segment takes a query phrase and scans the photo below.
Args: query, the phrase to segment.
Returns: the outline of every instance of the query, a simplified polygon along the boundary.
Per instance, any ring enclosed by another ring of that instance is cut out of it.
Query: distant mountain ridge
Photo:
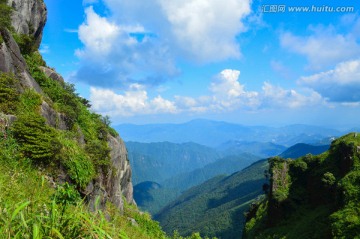
[[[212,147],[216,147],[231,140],[254,142],[269,142],[289,147],[297,143],[317,143],[325,138],[341,136],[343,133],[337,130],[322,127],[305,125],[293,125],[276,128],[263,126],[247,126],[219,121],[215,121],[200,119],[180,124],[149,124],[145,125],[123,124],[113,127],[120,132],[125,141],[148,142],[160,142],[167,141],[175,143],[179,143],[192,142]]]
[[[146,181],[161,182],[178,174],[188,172],[203,167],[208,164],[214,162],[221,157],[215,149],[194,143],[183,143],[179,144],[167,142],[149,143],[129,142],[125,142],[128,151],[128,155],[132,169],[134,185]]]
[[[266,158],[278,155],[288,148],[287,147],[269,142],[251,142],[243,141],[232,140],[220,145],[217,149],[226,155],[235,155],[247,153],[248,154],[253,154],[261,158]]]

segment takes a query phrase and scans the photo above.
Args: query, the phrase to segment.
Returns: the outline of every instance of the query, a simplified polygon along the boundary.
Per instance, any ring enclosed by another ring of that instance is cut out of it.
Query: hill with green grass
[[[270,183],[267,197],[261,202],[252,206],[247,215],[245,229],[244,238],[315,238],[359,238],[360,232],[360,151],[360,136],[356,133],[350,133],[332,142],[329,150],[318,156],[307,155],[294,160],[288,160],[278,157],[270,159]]]

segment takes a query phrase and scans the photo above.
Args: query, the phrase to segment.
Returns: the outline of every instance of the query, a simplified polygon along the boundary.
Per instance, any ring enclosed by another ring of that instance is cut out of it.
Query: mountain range
[[[263,159],[258,161],[243,169],[228,176],[222,175],[214,177],[203,183],[189,189],[183,193],[172,202],[167,205],[155,215],[155,219],[158,220],[165,231],[170,232],[177,229],[182,235],[189,235],[193,230],[201,232],[204,236],[215,236],[226,239],[237,239],[241,237],[242,232],[245,222],[243,215],[250,207],[254,203],[259,201],[263,192],[263,185],[270,182],[267,180],[269,164],[267,159]],[[281,155],[285,155],[289,158],[294,158],[311,154],[315,155],[325,152],[330,146],[315,146],[304,144],[297,144],[284,151]],[[190,212],[192,216],[183,221],[182,217]]]
[[[125,124],[114,126],[117,131],[121,133],[122,138],[126,141],[131,141],[148,143],[153,142],[162,142],[166,141],[176,143],[182,143],[191,142],[213,147],[217,147],[232,140],[237,141],[271,143],[289,147],[297,143],[305,143],[316,144],[326,138],[330,139],[334,137],[338,137],[344,133],[337,130],[315,126],[303,125],[293,125],[281,127],[249,126],[218,121],[199,119],[180,124],[149,124],[145,125]]]

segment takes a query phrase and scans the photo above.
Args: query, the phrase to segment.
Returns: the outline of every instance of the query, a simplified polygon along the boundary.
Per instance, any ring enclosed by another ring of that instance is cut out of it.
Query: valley
[[[199,231],[201,235],[226,239],[236,239],[242,234],[245,221],[244,215],[249,209],[251,205],[264,199],[264,185],[269,183],[268,164],[268,158],[276,156],[295,159],[308,154],[318,155],[329,149],[329,145],[322,145],[331,138],[337,137],[337,131],[309,126],[282,127],[287,129],[287,134],[292,135],[291,142],[296,143],[290,147],[270,142],[238,141],[239,138],[247,138],[248,130],[236,136],[227,135],[220,144],[213,146],[207,146],[191,142],[184,143],[168,142],[141,142],[127,141],[126,143],[133,171],[134,197],[141,210],[149,211],[167,233],[178,231],[180,235],[187,236],[194,231]],[[164,128],[161,132],[165,135],[170,135],[170,131],[180,127],[182,131],[193,130],[193,121],[182,125],[157,125],[158,128]],[[207,127],[226,123],[202,120],[204,129],[199,128],[197,132],[209,132],[208,136],[203,138],[212,138],[213,131]],[[285,134],[282,130],[280,135],[273,134],[276,130],[272,128],[271,133],[272,137],[281,138]],[[200,137],[194,135],[188,139],[196,141]],[[244,129],[249,127],[232,125],[231,127]],[[264,130],[263,139],[270,138]],[[152,127],[154,126],[138,126],[142,128]],[[310,136],[309,131],[316,129]],[[183,125],[190,125],[189,130]]]

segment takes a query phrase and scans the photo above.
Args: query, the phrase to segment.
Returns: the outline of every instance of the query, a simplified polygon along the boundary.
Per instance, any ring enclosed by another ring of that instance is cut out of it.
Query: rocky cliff
[[[264,201],[254,205],[247,215],[244,238],[357,238],[360,234],[360,164],[360,136],[356,133],[351,133],[332,142],[330,149],[321,155],[315,156],[309,154],[295,160],[287,160],[277,157],[270,160],[270,185],[267,197]]]
[[[57,81],[56,86],[62,86],[65,90],[67,86],[62,77],[52,69],[43,64],[42,66],[29,66],[13,35],[22,36],[29,36],[33,40],[32,47],[38,48],[40,44],[47,16],[47,11],[43,0],[8,0],[7,4],[12,7],[11,23],[14,29],[8,29],[4,27],[0,27],[0,31],[2,42],[0,46],[0,73],[9,73],[16,78],[16,89],[20,95],[28,89],[32,89],[40,95],[41,101],[39,112],[45,120],[47,125],[59,131],[74,131],[74,127],[77,135],[76,139],[78,147],[81,152],[85,149],[92,153],[90,142],[91,137],[86,137],[88,129],[78,126],[73,118],[69,124],[69,112],[75,112],[80,109],[68,109],[62,111],[55,107],[54,99],[46,93],[36,77],[33,77],[32,72],[41,72],[41,79]],[[115,135],[111,135],[108,130],[98,129],[102,134],[95,139],[98,144],[104,141],[107,146],[102,147],[110,151],[103,154],[105,158],[110,158],[106,163],[102,163],[102,166],[96,166],[96,172],[86,187],[78,190],[88,198],[90,206],[94,206],[96,199],[100,197],[101,206],[109,201],[116,205],[120,210],[123,208],[123,197],[129,203],[134,203],[131,176],[131,169],[127,157],[127,152],[123,141]],[[75,181],[68,176],[63,162],[60,161],[60,170],[56,171],[57,175],[52,174],[50,178],[56,182]],[[94,165],[98,165],[97,161],[106,160],[101,158],[90,158],[90,162],[95,162]],[[76,96],[78,101],[82,98]],[[63,151],[67,147],[63,145]],[[97,155],[88,153],[88,155]]]
[[[34,38],[36,46],[39,47],[42,37],[44,27],[46,23],[47,15],[47,10],[43,0],[36,1],[34,0],[8,0],[8,4],[14,9],[12,16],[12,25],[18,34],[23,34],[30,35]]]

